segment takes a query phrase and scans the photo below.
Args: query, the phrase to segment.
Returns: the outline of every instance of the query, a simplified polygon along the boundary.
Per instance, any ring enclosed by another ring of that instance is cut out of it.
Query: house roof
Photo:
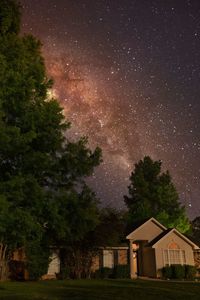
[[[131,239],[131,236],[134,234],[132,233],[136,233],[139,229],[141,229],[149,223],[152,222],[160,228],[165,231],[166,230],[168,229],[160,223],[154,218],[153,217],[147,220],[145,220],[141,222],[135,223],[135,228],[130,234],[126,236],[126,239]]]
[[[148,246],[153,246],[154,245],[163,238],[170,232],[174,229],[172,228],[166,230],[160,234],[150,242],[149,241]]]
[[[154,248],[162,241],[172,233],[175,233],[176,234],[181,238],[187,243],[193,247],[193,249],[199,249],[199,247],[184,235],[177,230],[178,229],[173,228],[171,229],[169,229],[162,233],[149,243],[149,245],[150,245]]]
[[[127,246],[103,246],[105,247],[100,247],[97,249],[106,250],[127,250],[130,248]]]
[[[157,235],[157,236],[152,239],[154,240],[149,241],[148,245],[154,248],[162,241],[171,234],[174,233],[182,239],[192,247],[192,248],[197,250],[200,249],[199,246],[180,232],[177,229],[173,228],[168,229],[160,223],[154,218],[153,217],[151,218],[142,222],[139,222],[135,223],[135,228],[130,234],[126,236],[126,239],[132,240],[134,235],[140,230],[144,228],[146,226],[151,222],[157,226],[161,229],[162,229],[162,232]]]

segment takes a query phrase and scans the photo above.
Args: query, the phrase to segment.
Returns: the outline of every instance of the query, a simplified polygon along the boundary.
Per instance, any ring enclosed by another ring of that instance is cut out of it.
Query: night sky
[[[150,155],[154,160],[163,160],[163,170],[169,170],[179,192],[182,203],[186,206],[190,218],[200,214],[200,161],[199,157],[200,151],[200,0],[95,0],[23,0],[23,32],[29,32],[40,38],[43,44],[43,51],[49,75],[53,77],[55,81],[53,92],[64,108],[65,115],[72,124],[72,129],[66,134],[72,138],[77,138],[81,136],[88,136],[90,147],[100,146],[103,151],[104,162],[96,170],[89,182],[103,203],[120,208],[124,206],[123,195],[127,193],[130,173],[137,161],[146,155]]]

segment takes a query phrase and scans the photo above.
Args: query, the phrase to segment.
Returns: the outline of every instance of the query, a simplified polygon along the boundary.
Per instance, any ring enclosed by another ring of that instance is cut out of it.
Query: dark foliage
[[[138,221],[154,217],[164,225],[167,227],[175,227],[183,233],[188,231],[190,227],[190,223],[186,215],[185,208],[179,204],[178,194],[168,171],[161,174],[161,161],[154,161],[148,156],[141,160],[135,165],[135,168],[130,177],[131,184],[128,187],[129,195],[124,197],[125,202],[128,208],[128,212],[127,217],[129,225]]]
[[[65,241],[71,243],[84,239],[90,230],[94,229],[98,222],[97,200],[94,194],[85,183],[85,177],[91,175],[94,169],[101,161],[101,151],[98,147],[93,151],[88,148],[86,137],[71,143],[67,138],[67,130],[71,125],[66,121],[58,101],[49,96],[49,91],[52,87],[52,80],[48,78],[43,57],[41,53],[41,42],[31,35],[19,36],[21,13],[19,3],[14,0],[0,0],[0,7],[0,137],[0,241],[7,249],[6,256],[8,260],[13,250],[22,246],[26,254],[28,272],[31,279],[37,278],[46,271],[48,264],[48,247],[61,244]]]
[[[197,272],[197,269],[194,267],[196,266],[186,265],[170,265],[172,266],[167,266],[162,269],[162,274],[164,278],[169,279],[188,279],[192,280],[194,279]]]

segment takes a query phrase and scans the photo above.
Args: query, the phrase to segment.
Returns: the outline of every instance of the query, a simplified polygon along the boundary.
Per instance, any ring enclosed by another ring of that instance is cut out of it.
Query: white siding
[[[113,250],[103,250],[103,267],[113,268],[114,266],[114,255]]]
[[[55,274],[60,272],[60,260],[57,252],[53,252],[50,258],[51,261],[50,261],[47,274],[50,275],[55,275]]]

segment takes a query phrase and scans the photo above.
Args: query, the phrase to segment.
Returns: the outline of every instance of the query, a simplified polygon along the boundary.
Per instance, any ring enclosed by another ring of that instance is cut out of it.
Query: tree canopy
[[[28,265],[29,271],[34,277],[42,275],[44,269],[37,272],[43,264],[42,260],[48,262],[47,257],[43,257],[45,250],[56,243],[60,243],[67,239],[71,241],[84,236],[97,222],[97,201],[94,194],[85,183],[85,177],[91,175],[94,169],[101,161],[101,149],[97,147],[94,151],[88,148],[86,137],[81,138],[75,142],[71,142],[67,137],[67,130],[71,125],[66,121],[61,108],[57,100],[49,97],[49,91],[52,87],[53,81],[47,75],[44,60],[41,53],[41,42],[31,35],[19,35],[21,12],[20,4],[14,0],[0,0],[0,6],[0,136],[0,240],[6,251],[6,258],[10,257],[13,249],[24,247],[26,251],[26,257],[33,263]],[[34,260],[39,262],[34,264]]]
[[[20,19],[21,15],[20,10],[20,5],[16,1],[8,0],[1,0],[0,3],[0,33],[3,34],[14,33],[18,33],[20,29]]]
[[[135,168],[130,177],[130,184],[128,187],[129,195],[124,197],[125,202],[128,208],[128,221],[131,227],[131,223],[148,218],[154,217],[164,225],[168,227],[175,227],[183,233],[188,231],[190,227],[188,219],[186,216],[185,208],[180,204],[178,194],[168,171],[161,173],[162,161],[154,161],[148,156],[146,156],[135,165]]]
[[[198,216],[192,221],[191,226],[192,224],[192,230],[190,234],[190,238],[192,238],[192,239],[196,244],[200,246],[200,216]]]

